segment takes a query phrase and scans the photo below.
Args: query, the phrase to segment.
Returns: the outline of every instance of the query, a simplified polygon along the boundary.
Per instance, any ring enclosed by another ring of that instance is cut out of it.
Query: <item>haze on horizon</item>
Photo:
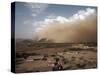
[[[15,36],[17,40],[18,38],[25,39],[31,39],[36,40],[38,41],[42,39],[46,39],[46,41],[49,41],[54,43],[58,43],[75,42],[96,42],[97,40],[97,9],[96,7],[88,6],[83,6],[65,5],[50,4],[36,3],[28,3],[20,2],[22,3],[17,2],[16,5],[15,23]]]

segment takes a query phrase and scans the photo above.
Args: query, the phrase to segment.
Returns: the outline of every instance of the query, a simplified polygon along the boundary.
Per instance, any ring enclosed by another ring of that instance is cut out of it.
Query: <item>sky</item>
[[[53,26],[55,25],[55,22],[60,28],[59,24],[56,23],[62,22],[62,23],[64,22],[65,24],[65,21],[68,25],[70,19],[71,22],[71,20],[76,19],[78,20],[78,18],[83,19],[84,19],[84,18],[83,14],[84,15],[87,17],[85,14],[88,14],[90,11],[90,15],[93,10],[93,12],[98,10],[97,9],[96,7],[88,6],[83,6],[69,5],[65,5],[51,4],[35,3],[30,3],[20,2],[16,2],[15,7],[15,37],[18,38],[30,39],[34,39],[40,37],[39,39],[43,37],[37,36],[40,35],[45,36],[45,37],[42,38],[48,38],[45,35],[41,35],[45,33],[35,33],[36,32],[42,32],[41,29],[45,28],[44,30],[47,28],[42,26]],[[64,25],[61,25],[61,27],[64,27]],[[50,35],[55,35],[53,34],[49,33],[51,34]],[[52,32],[55,33],[56,35],[56,32]],[[53,37],[51,36],[49,37],[52,37],[53,40]],[[61,31],[61,30],[62,29],[58,30]],[[47,29],[49,30],[48,27]],[[77,15],[78,13],[78,17]],[[47,32],[46,30],[45,32]],[[35,34],[39,34],[37,35]],[[49,25],[48,24],[49,22]]]

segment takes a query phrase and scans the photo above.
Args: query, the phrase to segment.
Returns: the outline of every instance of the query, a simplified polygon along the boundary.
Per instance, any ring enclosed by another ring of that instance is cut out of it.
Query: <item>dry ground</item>
[[[69,44],[71,45],[65,44],[61,45],[57,44],[57,45],[55,44],[51,46],[50,45],[52,44],[46,45],[48,44],[38,44],[40,45],[36,44],[27,44],[25,47],[25,44],[16,44],[16,54],[17,52],[16,56],[17,54],[16,59],[16,71],[17,73],[30,72],[39,72],[48,71],[52,71],[54,66],[55,58],[59,58],[60,60],[61,65],[62,63],[63,69],[61,70],[68,70],[83,69],[87,69],[96,68],[97,66],[97,53],[96,46],[93,46],[92,44],[92,46],[89,44],[88,48],[83,49],[85,48],[83,48],[84,44],[81,49],[80,46],[76,47],[72,47],[75,45],[75,46],[78,44]],[[44,59],[40,59],[34,60],[34,58],[28,59],[29,56],[42,56],[46,58],[47,59],[42,58]]]

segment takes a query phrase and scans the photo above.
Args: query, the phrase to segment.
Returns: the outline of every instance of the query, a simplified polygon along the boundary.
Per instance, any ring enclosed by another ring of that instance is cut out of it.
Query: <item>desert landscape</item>
[[[17,73],[30,72],[37,72],[52,71],[67,70],[84,69],[96,68],[97,66],[97,44],[95,42],[91,42],[85,43],[87,42],[81,43],[39,43],[35,43],[30,40],[22,40],[18,41],[17,39],[16,44],[16,71]]]
[[[33,3],[17,2],[16,4],[15,22],[15,30],[13,29],[12,33],[16,34],[11,38],[15,40],[15,47],[14,52],[16,57],[13,58],[15,62],[14,63],[14,68],[16,73],[38,72],[55,71],[68,70],[87,69],[97,68],[97,7],[93,6],[87,6],[69,5],[55,4],[37,3]]]

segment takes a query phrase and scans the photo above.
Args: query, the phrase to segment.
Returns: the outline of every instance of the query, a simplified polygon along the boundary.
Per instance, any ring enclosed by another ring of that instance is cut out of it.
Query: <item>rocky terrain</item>
[[[16,42],[16,71],[17,73],[30,72],[40,72],[51,71],[66,70],[70,70],[83,69],[87,69],[96,68],[97,66],[97,47],[96,43],[91,43],[93,42],[89,43],[35,43],[30,41],[24,40],[26,41],[20,41]]]

